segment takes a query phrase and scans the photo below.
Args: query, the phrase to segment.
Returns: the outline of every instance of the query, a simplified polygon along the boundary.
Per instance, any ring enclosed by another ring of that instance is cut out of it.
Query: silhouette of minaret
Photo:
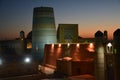
[[[95,34],[95,76],[96,80],[105,80],[105,69],[104,56],[104,35],[101,31],[97,31]]]
[[[107,42],[108,38],[108,34],[106,30],[104,32],[104,38],[105,44]]]
[[[114,45],[113,43],[114,50],[113,48],[114,60],[114,64],[115,76],[115,80],[120,80],[120,29],[118,29],[114,32],[113,37],[113,41]]]
[[[23,54],[25,50],[25,35],[24,31],[20,31],[20,42],[21,48],[20,46],[21,50],[20,51],[22,52],[19,54]]]

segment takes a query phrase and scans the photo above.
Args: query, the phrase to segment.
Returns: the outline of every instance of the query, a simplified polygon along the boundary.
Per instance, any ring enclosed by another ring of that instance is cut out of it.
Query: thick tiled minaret
[[[36,7],[35,9],[34,7],[33,20],[32,35],[32,50],[33,54],[36,54],[40,62],[41,63],[42,63],[44,54],[44,46],[45,44],[49,44],[56,43],[56,31],[55,24],[54,13],[53,8],[49,7]]]

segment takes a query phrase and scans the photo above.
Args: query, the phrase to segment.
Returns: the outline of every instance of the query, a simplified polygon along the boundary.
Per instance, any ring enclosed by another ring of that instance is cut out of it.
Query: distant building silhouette
[[[28,53],[32,53],[32,31],[30,31],[27,35],[26,39],[25,43],[26,41],[26,50]]]
[[[25,51],[25,35],[24,31],[20,31],[20,39],[21,51],[20,49],[21,53],[22,55]]]
[[[114,64],[115,76],[115,80],[120,80],[120,74],[119,76],[120,70],[120,29],[118,29],[114,32],[113,36],[113,40],[114,50]]]
[[[105,29],[104,34],[104,40],[105,42],[108,41],[108,33]]]
[[[20,37],[14,40],[4,40],[0,41],[0,78],[4,78],[18,76],[29,75],[38,73],[38,62],[31,53],[31,52],[26,51],[28,50],[26,46],[26,40],[24,35],[24,31],[21,31],[20,33]],[[27,62],[26,60],[27,58]]]
[[[57,31],[57,39],[59,43],[77,43],[78,41],[78,24],[59,24]]]
[[[25,35],[24,31],[20,31],[20,38],[21,40],[25,39]]]

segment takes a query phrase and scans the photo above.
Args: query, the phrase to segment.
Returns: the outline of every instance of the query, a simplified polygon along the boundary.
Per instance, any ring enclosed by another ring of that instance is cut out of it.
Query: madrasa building
[[[28,33],[27,37],[25,39],[24,35],[24,31],[20,31],[20,39],[19,39],[12,41],[7,41],[7,46],[5,46],[1,40],[0,47],[0,54],[4,54],[4,52],[3,48],[7,49],[8,51],[8,48],[13,49],[17,52],[17,56],[15,57],[29,55],[34,58],[33,64],[26,68],[24,67],[26,74],[29,74],[30,72],[26,72],[31,70],[31,74],[32,73],[37,73],[38,69],[44,72],[45,72],[46,67],[50,68],[57,72],[61,73],[68,76],[87,75],[93,76],[96,80],[120,80],[119,73],[120,72],[119,67],[120,56],[119,55],[120,49],[119,45],[120,37],[120,29],[118,29],[114,32],[113,36],[114,36],[112,41],[109,41],[108,38],[107,31],[101,32],[100,30],[95,33],[94,38],[82,38],[78,36],[78,24],[66,24],[68,23],[58,25],[57,32],[56,29],[55,22],[54,11],[52,7],[35,7],[33,13],[33,22],[32,31]],[[3,61],[1,57],[0,64],[1,65],[3,65]],[[26,61],[29,61],[28,57]],[[20,70],[19,68],[15,70],[17,72],[16,70]],[[21,76],[23,73],[25,72],[21,72]],[[25,57],[20,57],[22,58],[21,60]],[[9,70],[5,71],[7,72],[8,71],[9,73]],[[17,73],[12,73],[15,74]]]

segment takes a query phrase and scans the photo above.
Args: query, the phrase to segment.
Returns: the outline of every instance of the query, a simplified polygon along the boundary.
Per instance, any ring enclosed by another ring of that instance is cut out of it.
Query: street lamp
[[[24,59],[25,64],[26,63],[30,63],[31,62],[31,58],[27,57]]]
[[[112,44],[110,43],[107,44],[108,47],[112,47]]]
[[[112,53],[113,49],[112,51],[112,45],[113,44],[109,43],[107,45],[107,53]]]

